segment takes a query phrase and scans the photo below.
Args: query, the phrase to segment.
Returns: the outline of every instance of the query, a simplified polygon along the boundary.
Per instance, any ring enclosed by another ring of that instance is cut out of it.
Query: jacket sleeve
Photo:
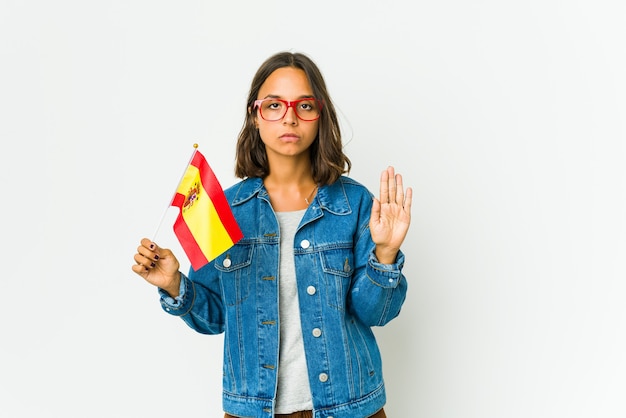
[[[189,277],[181,273],[180,295],[173,299],[167,292],[159,289],[161,306],[169,314],[180,317],[190,327],[201,334],[218,334],[224,332],[224,312],[218,276],[212,262],[197,271],[190,270]]]
[[[369,229],[369,220],[371,208],[371,204],[361,204],[361,210],[359,234],[355,242],[355,255],[356,267],[349,293],[349,304],[352,314],[368,326],[383,326],[398,315],[405,300],[408,286],[406,279],[402,273],[405,256],[400,250],[393,264],[383,264],[378,261],[374,253],[375,245],[372,240]]]

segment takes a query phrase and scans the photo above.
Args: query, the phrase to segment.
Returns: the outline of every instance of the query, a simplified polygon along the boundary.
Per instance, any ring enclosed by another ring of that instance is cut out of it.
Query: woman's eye
[[[316,109],[315,102],[310,101],[306,101],[301,103],[300,106],[301,109],[307,111],[312,111]]]
[[[277,102],[270,102],[268,106],[269,108],[274,110],[279,109],[281,108],[282,104],[283,103]]]

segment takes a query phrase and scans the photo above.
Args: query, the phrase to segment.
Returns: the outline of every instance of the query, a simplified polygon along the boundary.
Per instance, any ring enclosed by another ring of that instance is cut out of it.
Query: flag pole
[[[194,157],[196,152],[197,152],[198,144],[194,142],[193,147],[194,149],[190,158],[175,188],[171,198],[170,202],[164,210],[160,220],[154,233],[152,237],[152,242],[154,242],[157,234],[164,220],[169,209],[172,205],[176,192],[182,181],[186,172]]]

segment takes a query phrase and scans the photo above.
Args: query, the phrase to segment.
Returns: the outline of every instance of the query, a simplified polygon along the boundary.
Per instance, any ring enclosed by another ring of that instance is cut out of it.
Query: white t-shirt
[[[301,328],[299,304],[295,271],[293,246],[295,234],[305,210],[281,212],[276,213],[280,228],[280,253],[279,294],[280,336],[277,397],[275,408],[275,414],[284,414],[313,409],[312,397],[310,389]]]

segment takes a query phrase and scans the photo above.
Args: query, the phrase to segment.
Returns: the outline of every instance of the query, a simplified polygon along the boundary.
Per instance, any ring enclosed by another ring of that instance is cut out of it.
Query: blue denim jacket
[[[302,330],[315,418],[344,418],[367,417],[381,409],[386,401],[380,353],[371,327],[383,325],[398,315],[406,296],[407,282],[401,272],[405,256],[400,252],[394,265],[381,264],[376,259],[368,225],[373,195],[363,186],[345,175],[332,185],[320,187],[316,197],[304,214],[295,236],[294,254]],[[192,328],[200,333],[213,334],[224,332],[223,407],[226,412],[241,417],[272,417],[277,385],[277,370],[279,359],[279,225],[261,178],[251,178],[240,182],[224,191],[245,238],[198,271],[190,270],[189,277],[182,275],[180,294],[175,300],[160,289],[161,303],[166,312],[179,316]]]

